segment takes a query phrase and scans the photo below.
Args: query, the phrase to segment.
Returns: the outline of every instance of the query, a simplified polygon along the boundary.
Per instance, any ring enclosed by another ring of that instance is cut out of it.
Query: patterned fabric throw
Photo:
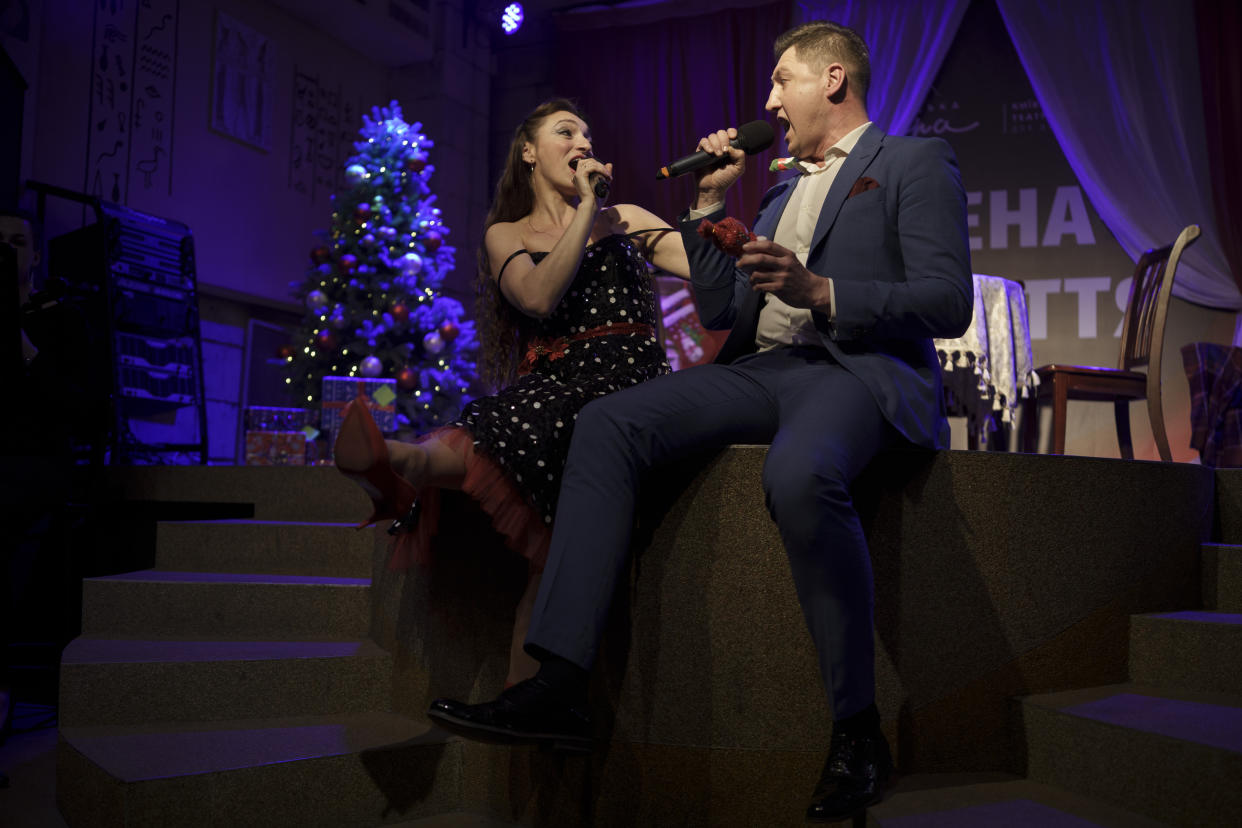
[[[1201,464],[1208,467],[1242,467],[1242,349],[1215,343],[1198,342],[1185,345],[1180,349],[1191,392],[1191,419],[1192,429],[1190,445],[1199,452]]]

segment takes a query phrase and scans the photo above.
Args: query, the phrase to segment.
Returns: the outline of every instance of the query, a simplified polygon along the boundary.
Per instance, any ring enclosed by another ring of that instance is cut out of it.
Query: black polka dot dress
[[[524,496],[546,526],[553,521],[563,469],[577,413],[591,400],[671,371],[656,334],[657,314],[654,292],[638,244],[628,236],[611,235],[588,247],[573,283],[551,315],[544,320],[529,319],[525,339],[525,359],[517,382],[496,394],[469,402],[455,426],[469,431],[476,451],[496,463]],[[546,254],[537,252],[530,255],[537,264]]]

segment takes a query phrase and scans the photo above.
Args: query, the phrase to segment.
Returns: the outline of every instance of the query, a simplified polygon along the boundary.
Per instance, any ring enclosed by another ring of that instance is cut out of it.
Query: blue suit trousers
[[[799,346],[746,355],[732,363],[698,366],[640,384],[589,403],[579,414],[562,483],[548,562],[537,598],[525,648],[538,658],[549,652],[589,669],[595,660],[609,608],[619,581],[627,575],[637,489],[646,472],[663,464],[734,443],[771,443],[762,477],[766,505],[780,532],[805,618],[817,650],[822,677],[838,719],[858,711],[874,701],[873,584],[868,547],[849,490],[854,479],[879,452],[904,440],[886,420],[868,388],[821,348]]]

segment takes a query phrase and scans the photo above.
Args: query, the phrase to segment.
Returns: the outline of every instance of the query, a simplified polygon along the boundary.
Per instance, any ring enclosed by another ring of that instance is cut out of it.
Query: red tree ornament
[[[423,159],[416,156],[410,156],[406,161],[406,168],[411,172],[417,173],[422,171],[426,166],[426,161]]]
[[[371,206],[367,203],[364,202],[357,205],[354,212],[354,217],[357,222],[364,222],[369,218],[371,211]]]
[[[390,313],[395,320],[403,323],[407,321],[409,314],[409,309],[404,303],[397,303],[392,306]]]
[[[438,232],[434,231],[429,231],[423,238],[424,249],[429,253],[433,253],[441,247],[442,238]]]
[[[419,377],[418,373],[407,366],[401,369],[396,376],[398,386],[404,390],[412,390],[418,387],[419,383]]]
[[[343,254],[340,259],[340,266],[343,272],[353,272],[357,265],[357,258],[352,254]]]
[[[331,257],[329,248],[321,245],[316,247],[311,250],[310,255],[312,262],[317,265],[328,263]]]
[[[451,342],[459,335],[459,328],[453,321],[445,321],[439,328],[440,337],[447,342]]]
[[[334,334],[331,330],[325,328],[317,332],[315,339],[318,345],[329,350],[334,349],[336,345],[336,338]]]
[[[294,355],[295,351],[292,345],[284,344],[279,347],[277,351],[278,356],[282,359],[288,359]]]

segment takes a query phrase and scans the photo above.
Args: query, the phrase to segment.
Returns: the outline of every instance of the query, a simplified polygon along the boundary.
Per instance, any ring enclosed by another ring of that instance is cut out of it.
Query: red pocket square
[[[880,186],[877,181],[869,177],[859,177],[854,183],[846,199],[853,197],[869,190],[876,189]]]

